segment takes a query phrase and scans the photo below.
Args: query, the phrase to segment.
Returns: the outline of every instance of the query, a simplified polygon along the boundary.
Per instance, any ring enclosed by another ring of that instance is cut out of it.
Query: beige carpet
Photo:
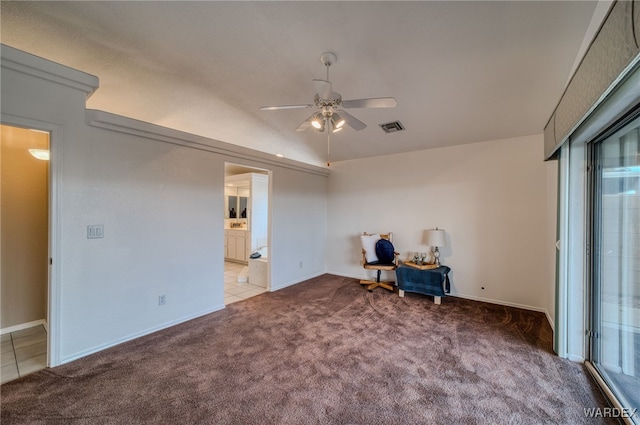
[[[220,311],[101,352],[66,365],[28,376],[1,386],[1,424],[13,424],[453,424],[579,424],[616,423],[585,417],[584,408],[605,407],[605,402],[582,366],[559,358],[551,352],[551,329],[541,313],[448,297],[437,307],[429,297],[409,293],[404,299],[379,288],[370,294],[353,279],[325,275],[288,288],[237,302]]]

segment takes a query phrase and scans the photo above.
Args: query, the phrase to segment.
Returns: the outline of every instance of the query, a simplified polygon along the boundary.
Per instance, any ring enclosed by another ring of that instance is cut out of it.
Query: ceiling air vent
[[[395,122],[391,122],[383,124],[379,124],[382,129],[387,133],[391,133],[404,130],[404,126],[398,121],[393,121]]]

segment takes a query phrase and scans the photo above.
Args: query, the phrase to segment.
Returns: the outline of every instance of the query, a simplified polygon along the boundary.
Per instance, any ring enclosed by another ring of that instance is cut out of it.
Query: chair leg
[[[370,285],[368,286],[376,285],[377,287],[377,282],[370,280],[363,280],[365,279],[359,281],[361,282],[358,282],[362,285]]]
[[[388,290],[392,292],[394,291],[394,288],[393,283],[395,282],[379,282],[378,285],[379,286]]]
[[[368,291],[371,292],[378,287],[382,287],[390,291],[394,292],[394,288],[393,284],[396,282],[381,282],[381,270],[377,270],[377,275],[375,281],[367,280],[360,280],[360,284],[364,285],[368,285],[367,288]]]

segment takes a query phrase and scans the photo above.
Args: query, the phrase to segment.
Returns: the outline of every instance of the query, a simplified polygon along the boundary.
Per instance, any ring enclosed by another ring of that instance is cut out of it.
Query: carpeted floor
[[[433,304],[432,298],[410,293],[403,299],[380,288],[369,294],[355,279],[325,275],[273,293],[268,293],[230,305],[226,309],[92,355],[66,365],[33,374],[1,386],[1,424],[15,424],[367,424],[575,424],[617,423],[585,417],[584,408],[605,407],[605,402],[582,366],[559,358],[551,352],[551,330],[542,313],[454,298],[444,298],[440,307]]]

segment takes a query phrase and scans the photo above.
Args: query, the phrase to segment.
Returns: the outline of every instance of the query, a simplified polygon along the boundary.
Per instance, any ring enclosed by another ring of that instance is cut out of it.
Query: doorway
[[[0,125],[0,194],[2,208],[0,214],[0,280],[1,300],[0,331],[2,339],[2,383],[6,382],[47,367],[49,267],[49,194],[50,168],[49,163],[50,133],[6,125]]]
[[[270,257],[269,253],[270,237],[270,170],[263,169],[231,163],[225,163],[224,214],[224,300],[226,305],[267,292],[270,288]]]

